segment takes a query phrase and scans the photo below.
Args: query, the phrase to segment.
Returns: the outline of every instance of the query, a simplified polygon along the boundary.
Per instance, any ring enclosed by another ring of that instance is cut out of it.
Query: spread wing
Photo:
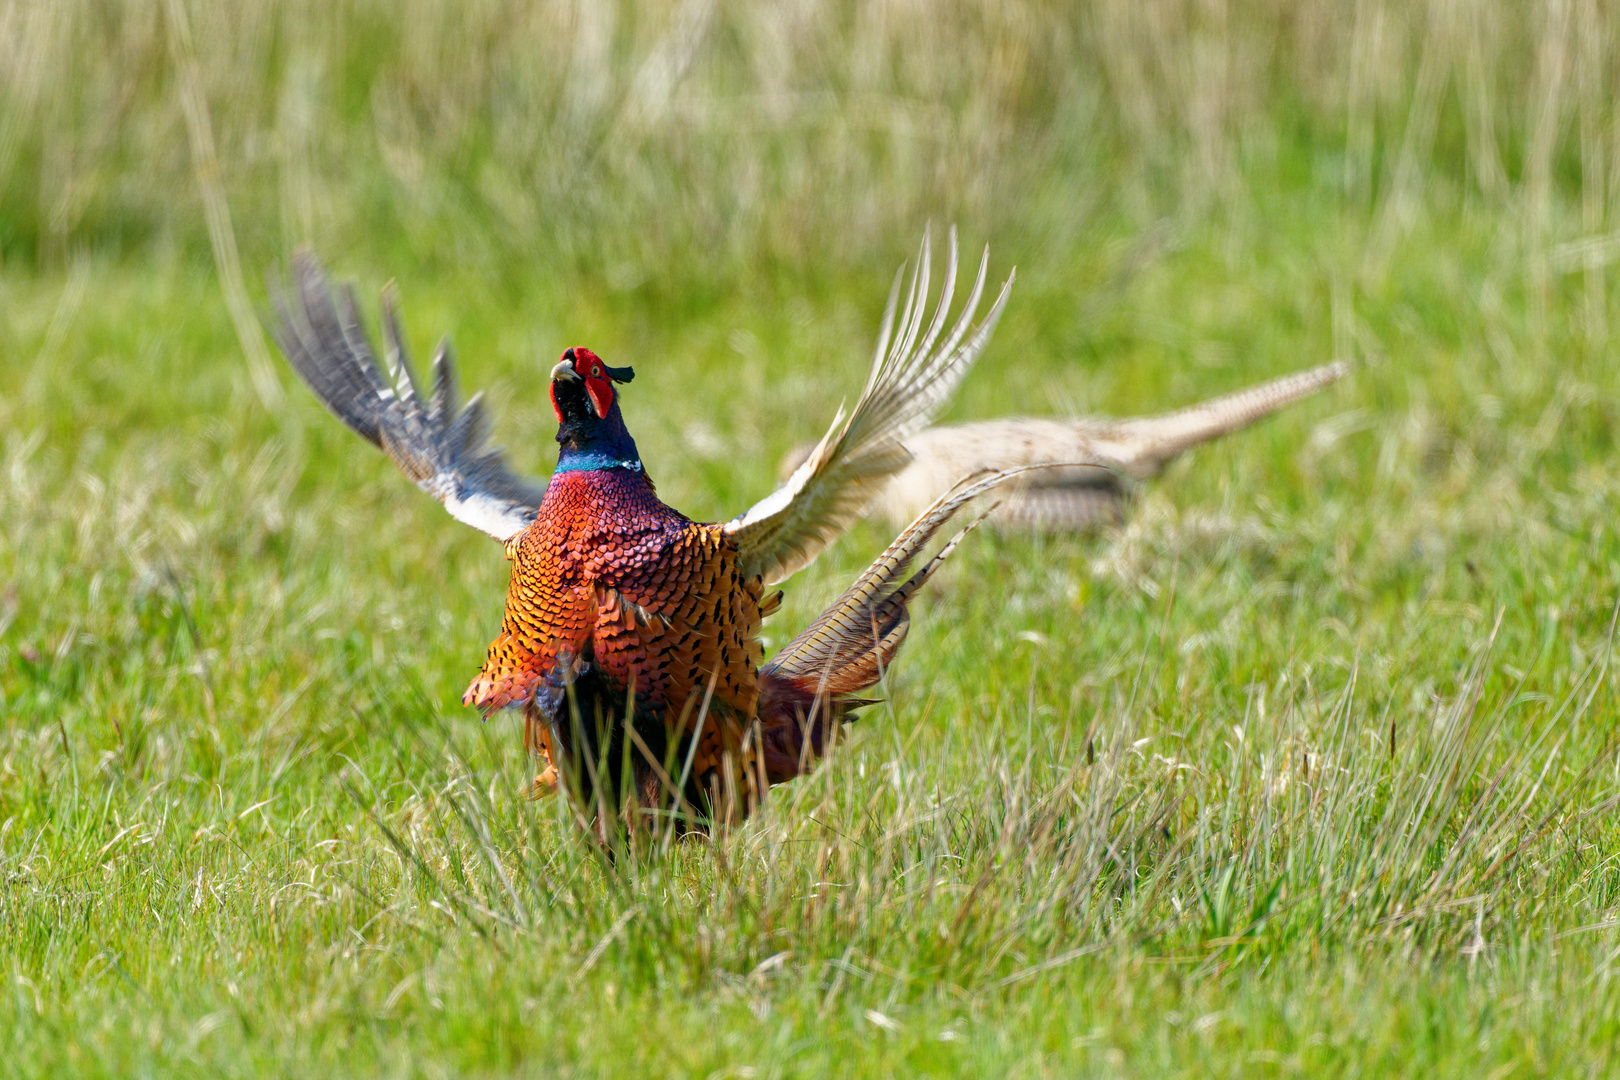
[[[499,449],[488,445],[488,425],[479,393],[461,407],[453,358],[448,339],[441,342],[432,364],[432,392],[426,402],[419,394],[391,289],[383,291],[383,326],[387,345],[385,377],[362,325],[353,288],[345,286],[335,294],[314,255],[306,250],[295,255],[291,287],[275,291],[276,322],[271,331],[288,361],[327,408],[352,430],[383,450],[407,477],[443,504],[451,516],[504,542],[532,522],[544,493],[544,484],[511,473]]]
[[[847,418],[841,409],[824,438],[782,487],[724,526],[739,547],[739,568],[745,577],[761,576],[767,584],[782,580],[809,563],[857,518],[865,504],[912,458],[902,441],[927,425],[986,346],[1006,301],[1014,277],[1011,273],[988,313],[976,326],[972,323],[984,290],[989,254],[985,251],[973,289],[955,324],[944,334],[957,272],[957,243],[952,230],[945,282],[932,320],[925,323],[929,301],[930,241],[925,237],[908,287],[905,308],[896,331],[895,317],[902,276],[897,275],[886,310],[872,369],[861,398]]]

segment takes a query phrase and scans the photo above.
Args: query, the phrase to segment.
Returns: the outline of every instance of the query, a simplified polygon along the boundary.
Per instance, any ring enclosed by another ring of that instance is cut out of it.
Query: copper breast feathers
[[[695,523],[660,501],[643,474],[613,469],[559,473],[554,477],[534,522],[507,547],[514,564],[502,629],[463,700],[486,711],[526,701],[561,658],[588,658],[615,689],[674,719],[712,687],[713,700],[751,718],[757,701],[761,586],[740,578],[735,544],[719,526]]]

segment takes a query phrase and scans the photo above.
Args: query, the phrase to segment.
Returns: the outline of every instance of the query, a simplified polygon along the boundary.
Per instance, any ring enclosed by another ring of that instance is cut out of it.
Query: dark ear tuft
[[[619,383],[630,383],[634,377],[634,367],[612,367],[604,364],[603,366],[610,379]]]

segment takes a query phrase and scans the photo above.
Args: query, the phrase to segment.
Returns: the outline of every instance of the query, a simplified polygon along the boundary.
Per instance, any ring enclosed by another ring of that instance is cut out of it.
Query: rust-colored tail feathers
[[[986,511],[951,538],[920,570],[906,578],[914,558],[964,504],[1021,474],[1055,466],[1041,463],[968,478],[926,508],[856,580],[842,595],[761,669],[758,713],[764,742],[766,775],[772,785],[800,775],[823,754],[829,735],[850,710],[875,702],[853,696],[878,685],[906,636],[910,623],[908,602],[990,511]]]

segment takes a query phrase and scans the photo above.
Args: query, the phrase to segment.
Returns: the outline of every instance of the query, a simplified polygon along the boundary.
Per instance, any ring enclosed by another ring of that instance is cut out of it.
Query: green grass
[[[494,1],[393,10],[354,3],[193,10],[193,45],[250,298],[294,244],[309,238],[368,301],[396,274],[419,354],[448,330],[518,464],[543,472],[553,451],[542,373],[570,343],[638,368],[626,414],[665,499],[697,517],[728,516],[772,488],[775,461],[857,391],[890,276],[931,216],[1020,276],[998,335],[950,414],[1155,411],[1341,355],[1357,362],[1345,386],[1186,460],[1148,487],[1125,528],[1097,539],[974,536],[924,594],[888,696],[816,775],[783,788],[746,828],[605,867],[553,802],[530,804],[516,718],[479,723],[458,701],[498,623],[508,564],[329,417],[276,360],[276,387],[255,386],[221,294],[163,4],[0,8],[0,445],[0,1075],[185,1075],[1606,1075],[1620,1068],[1620,717],[1612,668],[1620,567],[1614,200],[1619,189],[1612,12],[1578,1],[1544,16],[1321,4],[1263,7],[964,5],[922,21],[866,5],[634,12],[599,26],[545,4],[528,20]],[[888,538],[865,524],[795,580],[768,635],[784,643]],[[701,26],[687,74],[661,99],[647,58],[680,51],[682,18]],[[88,79],[67,76],[83,53],[106,57]]]

